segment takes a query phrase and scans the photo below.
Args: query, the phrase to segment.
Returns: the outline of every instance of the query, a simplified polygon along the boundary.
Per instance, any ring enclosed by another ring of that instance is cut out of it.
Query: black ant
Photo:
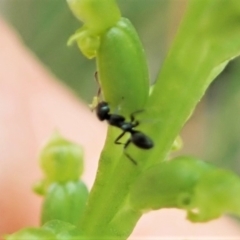
[[[110,110],[109,106],[107,102],[101,101],[103,102],[98,103],[97,107],[96,108],[96,113],[99,120],[102,121],[106,120],[111,126],[114,126],[120,128],[123,132],[118,136],[114,142],[115,144],[124,144],[122,143],[118,141],[127,133],[127,132],[131,134],[131,136],[127,142],[124,145],[124,150],[128,147],[131,142],[141,149],[149,149],[153,147],[154,145],[153,141],[150,138],[140,131],[135,130],[134,128],[138,126],[139,122],[135,120],[134,114],[138,113],[142,111],[139,111],[135,112],[130,115],[130,122],[125,121],[125,117],[122,116],[117,114],[110,114]],[[124,151],[124,153],[136,166],[137,162],[128,154]]]

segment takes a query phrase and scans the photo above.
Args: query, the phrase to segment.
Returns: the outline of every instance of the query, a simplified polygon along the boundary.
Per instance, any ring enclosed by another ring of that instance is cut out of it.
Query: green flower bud
[[[116,109],[121,107],[120,112],[128,115],[135,111],[143,108],[149,95],[149,80],[147,64],[143,48],[137,33],[131,23],[126,19],[121,17],[120,12],[114,0],[66,0],[76,17],[84,22],[84,26],[77,31],[74,35],[69,38],[68,45],[76,41],[81,52],[89,59],[96,57],[99,82],[104,98],[110,105],[111,109]]]
[[[138,36],[132,24],[126,18],[122,18],[116,24],[100,36],[100,46],[97,52],[97,66],[100,86],[101,86],[105,101],[109,102],[111,109],[116,109],[120,107],[125,110],[125,114],[129,114],[137,110],[142,109],[149,95],[149,85],[148,70],[143,48]]]
[[[54,183],[50,185],[47,194],[46,192],[45,198],[42,209],[42,215],[41,220],[43,224],[51,220],[55,219],[71,223],[72,224],[78,226],[81,219],[83,215],[85,209],[88,196],[88,192],[87,188],[83,182],[79,180],[80,181],[75,181],[63,183],[64,184],[58,183]]]
[[[213,169],[213,167],[205,162],[189,157],[178,157],[173,160],[169,161],[163,162],[150,168],[139,177],[133,185],[130,192],[130,203],[135,209],[145,211],[145,210],[175,207],[176,208],[189,208],[192,204],[192,200],[191,200],[194,188],[196,184],[202,176]]]
[[[112,109],[117,109],[120,105],[127,115],[137,110],[142,109],[149,95],[149,80],[147,63],[142,45],[136,31],[128,19],[121,18],[118,22],[106,31],[98,35],[92,34],[88,27],[85,26],[80,29],[69,39],[68,44],[69,46],[75,40],[83,54],[88,58],[92,58],[96,56],[99,81],[105,101],[109,102]]]
[[[66,140],[58,135],[55,135],[47,144],[43,149],[40,155],[40,161],[41,167],[45,174],[46,178],[48,182],[61,182],[63,183],[69,181],[74,181],[78,179],[82,175],[83,169],[83,152],[82,148],[78,145],[67,140]]]
[[[112,26],[120,19],[121,15],[120,11],[117,5],[115,0],[100,0],[102,1],[96,0],[67,0],[67,2],[74,15],[80,20],[85,23],[85,24],[92,33],[98,34],[104,31]]]
[[[235,174],[229,171],[220,169],[216,169],[203,176],[199,181],[194,190],[193,200],[194,204],[193,208],[188,211],[188,219],[194,222],[203,222],[211,220],[219,217],[225,213],[232,213],[240,215],[240,178]]]
[[[37,228],[25,228],[27,229],[23,229],[13,234],[7,236],[6,239],[7,240],[57,240],[54,234],[49,231],[45,229]]]

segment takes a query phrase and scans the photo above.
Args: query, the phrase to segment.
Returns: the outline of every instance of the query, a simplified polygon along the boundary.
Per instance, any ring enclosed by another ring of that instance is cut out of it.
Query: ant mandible
[[[137,166],[137,162],[128,154],[125,151],[131,142],[132,143],[139,148],[144,149],[149,149],[153,147],[154,145],[153,141],[150,138],[140,131],[135,130],[134,128],[138,126],[139,122],[135,120],[134,114],[138,113],[142,111],[137,111],[131,114],[130,117],[130,122],[125,121],[125,117],[122,116],[117,114],[110,114],[110,109],[108,103],[104,101],[103,101],[99,103],[98,104],[96,108],[96,113],[99,120],[102,121],[106,120],[111,126],[114,126],[121,129],[123,132],[118,136],[114,142],[116,144],[124,144],[124,154]],[[131,137],[128,139],[126,143],[122,143],[118,141],[126,134],[124,133],[130,133]]]

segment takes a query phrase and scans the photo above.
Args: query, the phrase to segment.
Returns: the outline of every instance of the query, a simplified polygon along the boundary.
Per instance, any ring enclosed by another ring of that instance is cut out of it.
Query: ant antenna
[[[94,74],[94,77],[97,83],[98,87],[98,88],[96,96],[94,96],[91,104],[89,104],[89,106],[92,112],[93,111],[94,111],[100,102],[100,100],[99,100],[101,96],[101,88],[98,78],[98,72],[97,70]]]
[[[94,75],[96,81],[98,85],[97,96],[99,98],[100,98],[101,92],[101,88],[98,76],[98,71],[96,71]]]

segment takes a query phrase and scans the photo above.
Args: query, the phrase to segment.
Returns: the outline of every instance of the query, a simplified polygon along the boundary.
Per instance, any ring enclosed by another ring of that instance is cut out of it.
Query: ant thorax
[[[118,127],[122,129],[122,125],[125,121],[125,118],[123,116],[115,114],[111,114],[109,120],[108,118],[108,122],[110,125]]]
[[[131,131],[133,127],[133,124],[130,122],[124,122],[121,124],[121,129],[124,131],[132,132]]]

